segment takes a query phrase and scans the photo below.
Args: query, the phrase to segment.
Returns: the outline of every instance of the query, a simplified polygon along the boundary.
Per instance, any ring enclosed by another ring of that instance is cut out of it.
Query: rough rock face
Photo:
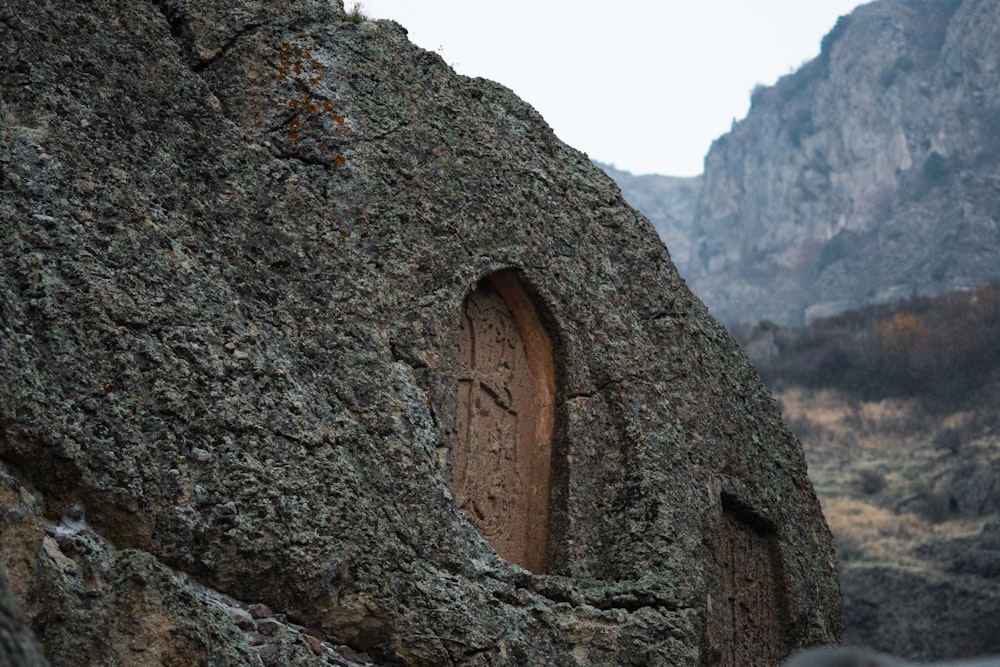
[[[0,571],[0,663],[7,665],[22,665],[26,667],[35,667],[47,664],[41,652],[41,648],[27,623],[7,580],[5,575]]]
[[[726,322],[768,320],[791,325],[869,303],[974,286],[1000,278],[1000,121],[1000,63],[995,46],[1000,35],[1000,16],[991,0],[877,0],[844,17],[824,39],[820,56],[773,86],[756,90],[748,116],[714,143],[708,155],[686,279],[716,315]]]
[[[599,664],[769,665],[799,646],[837,640],[842,627],[832,546],[798,446],[744,355],[682,283],[649,222],[622,202],[618,189],[581,154],[561,144],[535,112],[497,84],[455,76],[436,55],[414,48],[394,22],[349,21],[341,5],[318,0],[164,0],[157,2],[34,0],[0,8],[0,451],[2,462],[0,559],[16,604],[3,595],[3,650],[35,651],[19,620],[22,614],[51,664],[353,664],[367,660],[408,665]],[[508,535],[521,525],[517,499],[534,492],[551,518],[528,532],[545,550],[517,567],[498,557],[493,527]],[[518,448],[539,449],[551,465],[547,493],[527,488]],[[479,480],[456,486],[458,458]]]
[[[649,219],[669,250],[673,263],[684,278],[690,270],[687,264],[692,253],[692,244],[696,234],[694,219],[702,181],[701,177],[678,177],[653,174],[636,175],[607,165],[595,163],[613,179],[620,188],[625,200]]]

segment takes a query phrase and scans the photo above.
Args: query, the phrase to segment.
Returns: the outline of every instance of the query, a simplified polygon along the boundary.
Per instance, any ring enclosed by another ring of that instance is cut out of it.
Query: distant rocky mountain
[[[692,222],[682,221],[670,233],[662,233],[683,276],[718,318],[728,322],[769,319],[781,324],[797,324],[862,305],[974,286],[1000,277],[1000,52],[995,48],[1000,31],[1000,14],[991,0],[877,0],[842,18],[823,40],[820,55],[774,85],[755,89],[749,115],[711,145]],[[660,210],[683,211],[691,207],[686,191],[646,211],[651,218]],[[617,176],[627,200],[642,210],[644,205]]]
[[[701,181],[686,189],[656,188],[662,181],[607,169],[628,201],[653,220],[690,288],[727,324],[768,319],[748,338],[731,326],[769,382],[782,366],[787,382],[772,383],[787,420],[806,448],[811,476],[837,540],[847,642],[923,661],[1000,652],[995,628],[1000,586],[1000,512],[996,388],[1000,378],[977,347],[996,349],[996,338],[976,338],[983,332],[967,316],[990,302],[988,291],[968,289],[1000,278],[1000,17],[996,3],[982,0],[878,0],[841,19],[823,41],[820,56],[772,86],[755,89],[749,114],[712,145]],[[917,381],[916,364],[937,370],[920,396],[871,396],[831,385],[833,376],[879,371],[875,386],[892,385],[891,364],[872,362],[885,353],[901,355],[909,381]],[[944,294],[955,288],[970,300],[939,332],[951,333],[951,347],[927,333],[927,312],[891,310],[905,297]],[[785,350],[793,340],[800,348],[801,375],[791,379]],[[848,326],[853,309],[887,302],[854,328]],[[867,336],[870,346],[850,364],[851,345]],[[943,409],[941,398],[962,399]],[[837,319],[814,321],[844,311]]]

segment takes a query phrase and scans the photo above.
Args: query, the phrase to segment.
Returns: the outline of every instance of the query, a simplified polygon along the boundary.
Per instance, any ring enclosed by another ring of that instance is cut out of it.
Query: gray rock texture
[[[42,667],[48,664],[44,658],[41,647],[28,624],[4,573],[0,571],[0,664],[30,667]]]
[[[707,157],[690,256],[683,264],[689,285],[724,322],[772,320],[780,324],[796,324],[867,304],[976,286],[1000,278],[1000,188],[1000,67],[995,46],[1000,29],[1000,16],[991,0],[877,0],[842,18],[824,39],[820,56],[774,84],[755,89],[749,114],[714,143]]]
[[[692,244],[696,234],[694,222],[698,199],[701,191],[702,178],[698,176],[692,177],[679,177],[651,174],[636,175],[607,165],[595,163],[615,181],[626,201],[649,219],[668,248],[672,261],[683,278],[689,273],[688,262],[692,254]]]
[[[743,353],[682,283],[649,222],[622,201],[618,188],[581,154],[560,143],[536,113],[499,84],[456,76],[435,54],[416,49],[394,22],[349,21],[340,4],[316,0],[163,0],[159,2],[27,0],[0,7],[0,459],[3,463],[1,559],[18,610],[4,595],[3,638],[20,632],[23,615],[51,665],[304,664],[507,665],[520,664],[773,664],[795,648],[838,640],[842,625],[831,538],[808,478],[802,452]],[[501,560],[452,500],[449,454],[455,442],[460,315],[465,299],[483,279],[500,270],[516,275],[552,339],[556,388],[550,567],[533,573]],[[740,614],[743,602],[756,604],[753,619]]]

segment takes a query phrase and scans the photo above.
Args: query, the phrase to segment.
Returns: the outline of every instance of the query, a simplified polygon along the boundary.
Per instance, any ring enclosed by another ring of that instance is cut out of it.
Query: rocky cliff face
[[[455,76],[436,55],[413,47],[398,24],[348,19],[341,5],[319,0],[163,0],[159,2],[35,0],[0,9],[0,559],[1,648],[9,655],[39,656],[37,640],[52,665],[574,664],[770,665],[796,647],[838,639],[841,625],[831,538],[808,480],[802,452],[741,350],[684,286],[648,221],[623,202],[617,188],[581,154],[561,144],[535,112],[497,84]],[[522,455],[551,467],[544,476],[522,466]]]
[[[792,324],[874,302],[977,285],[1000,277],[1000,110],[1000,62],[994,45],[1000,32],[1000,16],[989,0],[878,0],[841,19],[823,41],[821,55],[775,85],[755,90],[749,115],[714,143],[708,155],[686,279],[723,321],[771,319],[781,324]]]

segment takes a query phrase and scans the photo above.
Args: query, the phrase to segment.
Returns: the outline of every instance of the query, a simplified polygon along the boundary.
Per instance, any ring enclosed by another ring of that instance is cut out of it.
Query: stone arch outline
[[[714,531],[708,595],[704,653],[702,663],[706,667],[770,667],[785,658],[791,647],[788,595],[788,585],[780,543],[780,531],[776,525],[733,494],[723,491],[720,495],[720,514]]]
[[[502,558],[536,573],[549,573],[558,531],[553,529],[554,506],[560,496],[555,479],[562,477],[557,434],[558,427],[556,346],[546,324],[552,321],[536,294],[525,283],[519,270],[502,270],[484,276],[463,300],[459,336],[459,361],[456,374],[457,389],[455,435],[451,459],[451,488],[457,504]]]

